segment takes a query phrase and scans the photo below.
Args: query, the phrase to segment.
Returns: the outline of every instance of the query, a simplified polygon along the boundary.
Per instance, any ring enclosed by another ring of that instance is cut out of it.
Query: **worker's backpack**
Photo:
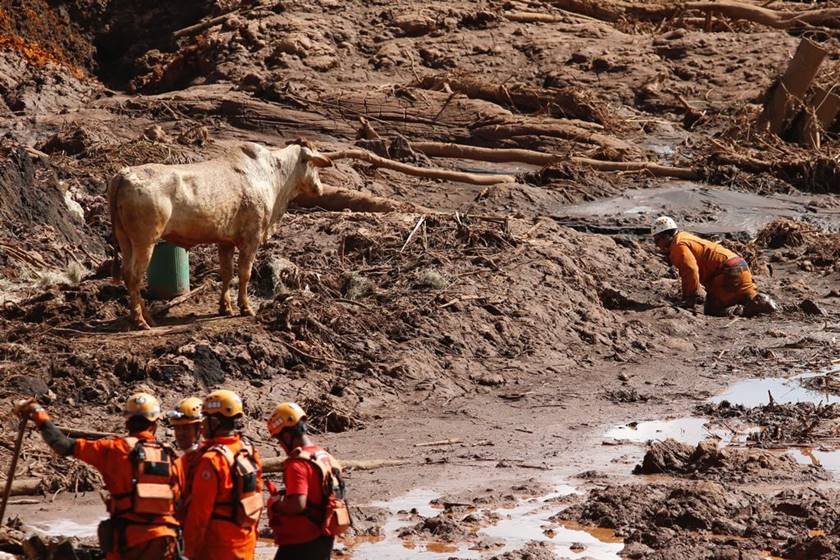
[[[124,438],[131,449],[129,456],[131,463],[131,491],[121,494],[112,495],[109,505],[109,511],[114,518],[127,514],[136,514],[144,516],[166,516],[174,514],[175,496],[171,485],[174,474],[173,466],[177,456],[172,447],[153,441],[146,441],[133,437]]]
[[[230,502],[216,502],[213,517],[219,519],[223,519],[246,528],[254,527],[258,524],[263,507],[263,495],[258,483],[259,466],[254,458],[252,446],[244,443],[238,452],[234,453],[225,445],[216,445],[209,447],[207,451],[214,451],[220,453],[225,459],[230,469],[233,482],[232,494]],[[217,509],[226,510],[230,513],[219,513]]]
[[[345,485],[343,480],[341,466],[329,453],[322,449],[309,452],[299,448],[289,458],[306,460],[317,467],[322,476],[323,482],[323,504],[314,504],[307,501],[306,515],[312,522],[321,527],[323,534],[331,536],[338,536],[347,531],[352,525],[352,521],[347,504],[345,494]]]

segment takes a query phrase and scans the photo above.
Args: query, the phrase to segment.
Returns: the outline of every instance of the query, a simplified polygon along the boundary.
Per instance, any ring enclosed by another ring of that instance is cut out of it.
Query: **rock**
[[[266,260],[260,264],[257,270],[257,286],[260,293],[263,297],[269,298],[273,298],[280,294],[295,290],[302,289],[302,279],[300,270],[294,263],[282,257],[273,257]]]
[[[415,286],[423,288],[434,289],[443,289],[449,284],[448,280],[438,271],[434,269],[428,269],[418,273],[416,279]]]
[[[807,315],[818,316],[823,316],[827,314],[825,312],[817,303],[810,299],[805,299],[798,304],[798,308]]]
[[[357,301],[368,295],[372,294],[375,290],[375,285],[367,277],[355,272],[348,272],[343,275],[344,284],[342,288],[342,292],[345,298],[352,301]]]
[[[85,213],[83,208],[75,199],[69,189],[64,192],[64,201],[67,208],[71,215],[81,224],[85,224]]]
[[[143,136],[148,140],[152,142],[160,142],[162,143],[170,141],[169,137],[160,125],[153,125],[143,130]]]
[[[26,375],[16,375],[9,378],[6,384],[8,389],[26,396],[42,397],[48,394],[50,390],[46,382],[42,378]]]
[[[436,29],[436,24],[434,20],[427,16],[417,13],[409,13],[398,16],[394,19],[393,24],[400,29],[405,36],[416,37],[428,34]]]
[[[499,374],[485,373],[480,375],[471,377],[477,384],[485,386],[497,386],[505,384],[506,382],[505,378]]]
[[[305,58],[313,48],[313,42],[304,33],[290,33],[279,40],[276,44],[274,51],[275,55],[278,53],[284,53],[296,55],[301,58]]]

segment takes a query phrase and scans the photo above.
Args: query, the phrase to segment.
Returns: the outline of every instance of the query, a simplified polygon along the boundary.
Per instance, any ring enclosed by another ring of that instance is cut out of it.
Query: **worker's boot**
[[[778,305],[767,294],[759,293],[751,301],[744,305],[742,316],[747,317],[752,317],[760,315],[767,315],[775,313],[778,309]]]

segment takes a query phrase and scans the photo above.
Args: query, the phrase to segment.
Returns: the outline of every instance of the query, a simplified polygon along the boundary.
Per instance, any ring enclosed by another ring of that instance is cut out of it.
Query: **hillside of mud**
[[[66,427],[119,433],[121,404],[128,390],[152,390],[169,406],[185,395],[225,386],[245,396],[247,435],[269,450],[263,420],[277,400],[294,399],[305,405],[319,434],[356,440],[367,455],[385,456],[379,436],[395,420],[423,418],[400,428],[409,442],[451,437],[491,442],[490,459],[464,442],[456,458],[504,480],[549,464],[578,473],[609,423],[691,415],[760,429],[739,444],[656,441],[586,468],[610,471],[607,480],[581,478],[582,495],[545,506],[555,530],[562,520],[615,530],[626,558],[759,558],[767,552],[785,559],[838,557],[835,475],[829,464],[802,465],[778,451],[792,446],[836,453],[838,406],[774,401],[756,406],[706,401],[726,378],[822,373],[803,382],[822,394],[836,394],[837,325],[840,312],[840,190],[836,158],[840,127],[826,112],[835,105],[839,22],[830,14],[836,3],[777,2],[761,6],[764,21],[684,4],[575,0],[395,2],[350,0],[31,0],[0,0],[0,406],[32,394]],[[406,174],[358,159],[339,159],[321,174],[325,185],[343,190],[344,199],[297,200],[258,255],[250,290],[258,309],[256,318],[216,316],[220,280],[215,247],[190,250],[192,293],[184,301],[151,303],[158,327],[147,333],[129,329],[125,288],[110,281],[113,252],[106,187],[112,174],[127,164],[196,162],[218,156],[244,140],[280,146],[297,137],[310,138],[324,152],[356,147],[417,169],[507,177],[498,184],[473,184]],[[688,229],[716,239],[748,259],[758,285],[781,305],[774,318],[709,317],[679,306],[679,280],[649,242],[649,222],[658,214],[670,214]],[[48,454],[34,433],[27,436],[17,476],[35,481],[41,494],[98,489],[94,471]],[[442,531],[457,550],[500,516],[471,495],[468,506],[453,505],[428,518],[413,517],[399,539],[433,539]],[[385,445],[416,461],[395,474],[355,479],[376,490],[422,480],[421,468],[458,468],[443,448],[426,454],[399,440]],[[787,103],[777,133],[760,124],[799,48],[810,49],[813,74]],[[556,557],[541,528],[535,540],[510,547],[486,546],[479,555],[509,559]],[[10,420],[1,424],[2,441],[12,441],[16,425]],[[447,433],[433,433],[425,420],[445,420]],[[10,449],[1,445],[0,472],[5,473]],[[371,522],[370,536],[385,530],[382,519]]]

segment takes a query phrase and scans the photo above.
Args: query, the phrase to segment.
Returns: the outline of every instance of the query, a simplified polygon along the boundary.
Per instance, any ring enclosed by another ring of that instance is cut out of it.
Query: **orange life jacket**
[[[230,469],[233,482],[233,487],[230,501],[215,502],[212,517],[228,521],[245,528],[253,527],[258,524],[263,507],[263,497],[258,485],[258,479],[259,467],[254,457],[253,447],[243,441],[241,449],[235,455],[227,445],[215,445],[208,447],[206,451],[214,451],[220,453],[225,459]]]
[[[319,449],[311,452],[298,448],[292,452],[288,459],[299,459],[306,460],[317,467],[322,476],[323,486],[323,500],[321,504],[315,504],[308,501],[304,514],[314,523],[321,527],[323,534],[330,536],[337,536],[347,531],[352,525],[352,521],[346,501],[345,494],[345,487],[340,463],[325,450]]]
[[[132,469],[126,471],[126,476],[130,478],[130,483],[123,485],[132,489],[128,492],[111,495],[108,501],[108,511],[112,518],[124,518],[138,522],[145,522],[149,524],[160,523],[178,525],[172,516],[175,510],[175,493],[171,485],[175,474],[174,465],[177,455],[170,446],[153,441],[146,441],[133,437],[125,437],[125,441],[132,450],[129,455]]]

